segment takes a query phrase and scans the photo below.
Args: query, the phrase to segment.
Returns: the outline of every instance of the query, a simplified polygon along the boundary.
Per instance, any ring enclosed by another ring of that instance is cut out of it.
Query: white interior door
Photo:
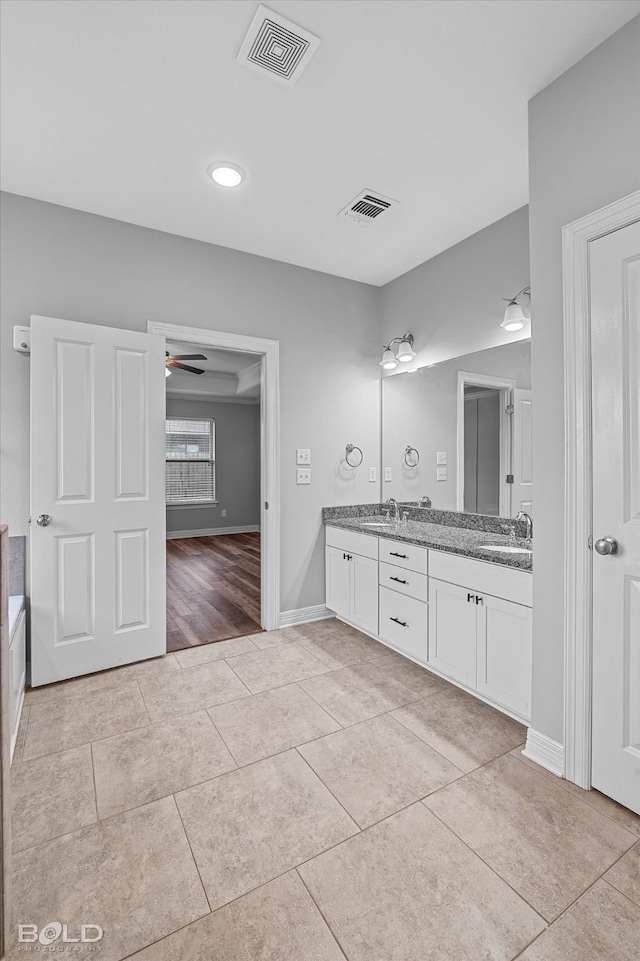
[[[164,340],[158,336],[34,315],[31,322],[31,681],[35,686],[163,654],[166,650],[164,425],[165,411]]]
[[[593,489],[593,664],[592,785],[640,815],[640,223],[633,224],[590,243],[590,284],[592,359]]]
[[[514,387],[513,394],[512,447],[513,455],[512,468],[513,478],[511,502],[511,516],[515,516],[521,510],[533,517],[532,436],[532,421],[533,391]]]

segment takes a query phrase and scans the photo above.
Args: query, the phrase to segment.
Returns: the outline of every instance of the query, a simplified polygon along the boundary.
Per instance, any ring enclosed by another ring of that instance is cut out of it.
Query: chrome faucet
[[[418,504],[418,508],[431,508],[432,504],[431,498],[425,495],[420,498]]]
[[[397,500],[390,496],[384,506],[390,511],[393,509],[393,519],[397,521],[399,517],[399,508]]]
[[[528,541],[532,538],[533,530],[533,521],[530,515],[525,512],[521,511],[516,514],[515,521],[524,521],[526,526],[525,531],[525,536]]]

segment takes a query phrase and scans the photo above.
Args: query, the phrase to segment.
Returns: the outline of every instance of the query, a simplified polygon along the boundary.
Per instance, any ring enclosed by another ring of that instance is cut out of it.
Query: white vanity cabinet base
[[[469,687],[476,688],[477,662],[477,614],[474,593],[462,587],[435,579],[429,578],[429,629],[430,639],[428,660],[430,664],[449,678],[459,681]]]
[[[11,628],[9,650],[10,678],[10,721],[11,725],[10,742],[10,759],[13,758],[24,699],[26,675],[26,613],[23,607],[18,614]]]
[[[326,606],[339,617],[368,633],[378,634],[378,538],[340,529],[329,529],[332,533],[327,535],[327,545],[325,553],[326,587]]]
[[[483,602],[478,608],[477,689],[493,701],[527,718],[531,717],[532,635],[532,609],[485,594],[482,598]]]
[[[399,651],[410,655],[424,662],[427,660],[428,619],[428,604],[384,587],[380,587],[379,596],[379,636],[392,644]]]

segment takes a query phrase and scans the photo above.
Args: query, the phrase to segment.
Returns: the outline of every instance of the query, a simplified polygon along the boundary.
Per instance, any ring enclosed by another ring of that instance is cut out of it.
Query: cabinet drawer
[[[428,623],[428,604],[410,597],[405,596],[385,587],[380,587],[379,594],[380,617],[379,622],[379,636],[400,650],[424,662],[427,660]]]
[[[426,575],[428,571],[427,562],[427,549],[416,545],[380,538],[379,545],[379,559],[383,562]]]
[[[378,560],[378,537],[344,529],[326,526],[326,547],[334,547],[345,552],[356,554]]]
[[[425,574],[421,574],[380,561],[379,568],[379,585],[424,602],[428,601],[428,578]]]
[[[454,554],[430,550],[429,571],[431,576],[440,580],[466,587],[480,595],[485,593],[531,607],[532,603],[532,577],[531,573]]]

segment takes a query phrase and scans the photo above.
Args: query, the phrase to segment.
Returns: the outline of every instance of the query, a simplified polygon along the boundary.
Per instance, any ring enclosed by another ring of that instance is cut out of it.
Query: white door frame
[[[214,330],[148,321],[147,332],[162,336],[169,341],[190,344],[197,346],[248,352],[262,355],[261,403],[261,624],[266,631],[279,628],[280,608],[280,481],[279,456],[279,341]]]
[[[565,778],[585,789],[591,788],[592,662],[592,557],[589,544],[592,531],[591,353],[590,332],[589,243],[640,219],[640,190],[629,195],[564,227],[563,233],[564,345],[564,425],[565,431],[564,552],[564,736]]]
[[[500,473],[501,477],[499,510],[500,516],[510,517],[510,488],[506,481],[506,476],[510,471],[511,441],[508,417],[506,407],[509,402],[507,393],[516,386],[515,380],[458,370],[457,377],[456,433],[457,437],[457,495],[456,502],[458,511],[464,511],[464,417],[465,385],[468,384],[501,390],[500,423]]]

